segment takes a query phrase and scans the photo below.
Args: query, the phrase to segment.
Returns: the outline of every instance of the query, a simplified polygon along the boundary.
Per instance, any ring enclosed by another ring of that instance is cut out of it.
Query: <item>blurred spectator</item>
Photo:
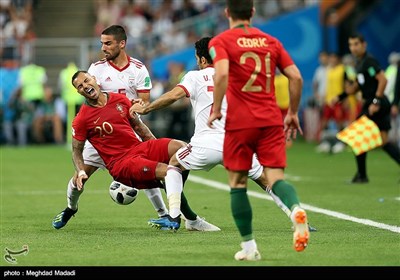
[[[149,24],[147,20],[143,14],[142,8],[133,2],[135,1],[129,1],[129,4],[125,8],[124,12],[125,12],[124,16],[120,19],[120,23],[125,27],[127,31],[127,35],[130,37],[128,41],[133,43],[133,47],[137,46],[141,42],[141,37],[149,31]]]
[[[389,132],[388,136],[390,141],[397,144],[400,140],[399,136],[400,132],[400,119],[398,109],[398,101],[395,100],[395,93],[396,79],[398,71],[398,64],[400,60],[400,53],[393,52],[389,54],[388,60],[389,64],[385,71],[385,75],[387,79],[387,84],[384,92],[387,97],[392,105],[391,112],[391,124],[392,128]]]
[[[338,96],[344,92],[344,66],[339,56],[335,53],[331,53],[329,56],[329,65],[327,71],[327,75],[326,94],[323,106],[322,118],[320,127],[321,143],[316,149],[319,152],[328,152],[332,151],[334,153],[342,152],[345,147],[344,143],[336,139],[335,135],[337,131],[343,129],[347,114],[343,105],[343,103],[336,102]],[[331,145],[333,146],[331,151]]]
[[[197,10],[197,9],[192,1],[193,0],[183,0],[183,4],[182,7],[174,11],[172,18],[172,21],[175,22],[191,18],[200,14],[199,10]]]
[[[391,115],[397,115],[397,119],[399,119],[400,118],[399,114],[400,102],[400,70],[399,72],[400,66],[400,59],[397,64],[397,68],[398,70],[396,76],[395,84],[394,89],[394,99],[392,103],[391,110]],[[397,132],[398,141],[397,144],[400,149],[400,121],[397,122],[397,127],[395,128],[393,128],[397,130]]]
[[[84,100],[83,96],[76,94],[76,88],[72,85],[71,80],[72,75],[78,70],[78,66],[76,66],[75,62],[70,61],[66,67],[62,69],[58,75],[58,91],[66,107],[68,114],[69,123],[78,111],[80,106]],[[66,120],[67,122],[65,115],[60,115],[65,125]]]
[[[4,34],[4,30],[3,30],[7,23],[11,21],[11,0],[0,0],[0,26],[2,33],[1,31],[2,37]]]
[[[124,12],[126,10],[126,6],[131,5],[133,2],[135,6],[140,9],[140,13],[145,17],[148,23],[152,23],[154,15],[154,11],[158,9],[160,4],[161,4],[161,1],[155,0],[151,1],[145,0],[127,0],[125,5],[123,9],[123,15],[125,15]]]
[[[3,65],[0,69],[0,98],[2,118],[1,123],[1,137],[5,143],[5,144],[12,145],[16,144],[15,135],[16,131],[16,127],[14,124],[14,118],[15,114],[14,110],[10,106],[10,101],[14,93],[18,88],[18,81],[19,71],[20,71],[19,67],[11,68],[3,67]]]
[[[75,88],[72,84],[71,82],[71,78],[74,73],[79,70],[75,63],[71,61],[72,62],[69,62],[67,66],[60,71],[58,78],[58,89],[63,100],[68,106],[71,105],[75,106],[74,112],[77,112],[77,110],[84,100],[84,98],[78,94],[75,93],[77,93]]]
[[[346,125],[354,121],[357,117],[361,109],[361,92],[358,93],[347,97],[343,102],[348,114],[347,113]],[[342,59],[343,64],[345,68],[344,78],[344,82],[345,90],[346,92],[346,87],[350,86],[356,82],[356,78],[355,61],[354,57],[350,54],[346,54]]]
[[[397,65],[400,60],[400,53],[394,52],[390,53],[390,54],[388,58],[388,62],[389,64],[385,71],[385,75],[388,81],[385,90],[385,94],[388,98],[391,103],[394,99],[394,90],[396,77],[398,69]]]
[[[290,99],[289,90],[289,81],[287,77],[280,72],[278,68],[277,67],[276,71],[274,83],[275,89],[275,95],[277,104],[281,111],[282,117],[282,119],[284,119],[288,111]],[[290,138],[286,143],[286,147],[288,148],[292,145],[292,141]]]
[[[315,100],[316,104],[321,109],[324,102],[324,101],[326,93],[327,73],[328,65],[328,53],[325,51],[321,51],[319,54],[319,65],[316,69],[314,73],[312,81],[313,91],[313,96]]]
[[[161,38],[160,47],[161,53],[167,54],[173,52],[183,49],[187,44],[188,35],[183,31],[178,30],[175,26],[172,26],[172,28],[164,33]]]
[[[338,36],[337,40],[338,52],[341,56],[348,52],[347,40],[349,33],[353,32],[355,28],[356,14],[357,16],[358,9],[356,9],[361,3],[359,2],[374,2],[372,1],[348,0],[347,1],[339,0],[321,0],[319,7],[320,7],[320,14],[322,26],[324,30],[324,47],[329,47],[329,37],[330,31],[337,30],[337,34]]]
[[[256,8],[258,12],[256,12],[256,16],[268,19],[277,15],[278,15],[281,9],[281,5],[279,0],[269,0],[267,1],[257,1],[255,2]]]
[[[304,110],[304,134],[305,140],[310,141],[319,141],[320,137],[319,133],[320,121],[322,114],[322,107],[326,94],[327,73],[328,61],[328,53],[325,51],[320,51],[319,56],[319,64],[315,70],[313,75],[312,82],[313,95],[308,101],[307,106]]]
[[[45,68],[36,64],[32,62],[22,67],[21,68],[19,80],[19,84],[22,91],[22,97],[27,101],[33,103],[36,107],[44,98],[44,88],[47,81],[47,76]]]
[[[166,136],[172,138],[181,139],[187,142],[192,134],[190,129],[191,121],[191,107],[189,98],[184,98],[174,103],[168,108],[169,112],[168,116],[170,119],[167,125],[167,129]],[[178,84],[182,78],[185,74],[184,66],[182,63],[172,62],[169,65],[169,80],[165,90],[168,91]]]
[[[58,90],[60,94],[61,98],[63,102],[64,111],[61,109],[57,109],[59,115],[63,121],[64,129],[63,131],[67,133],[67,140],[72,139],[71,131],[70,127],[73,119],[78,111],[81,104],[83,103],[84,99],[81,95],[77,94],[75,87],[71,84],[71,78],[76,71],[78,71],[78,68],[74,62],[69,62],[67,66],[60,71],[58,78]]]
[[[193,4],[196,10],[200,12],[200,13],[208,11],[212,8],[212,6],[216,0],[204,0],[200,1],[193,1]]]
[[[61,144],[64,142],[63,131],[63,127],[62,120],[60,116],[59,112],[57,112],[57,97],[53,95],[53,91],[50,86],[46,86],[44,92],[44,97],[43,101],[39,104],[35,112],[32,125],[33,131],[33,138],[36,143],[54,143]]]
[[[168,11],[168,6],[165,6],[165,4],[162,5],[159,10],[157,10],[154,14],[154,18],[152,26],[152,33],[156,38],[156,44],[160,42],[163,35],[164,34],[170,31],[173,27],[172,18],[170,8]]]
[[[30,14],[32,15],[33,7],[33,0],[11,0],[12,5],[17,12],[21,11],[25,11]]]
[[[304,0],[292,0],[288,1],[274,0],[255,0],[256,14],[254,15],[258,18],[255,21],[268,19],[276,16],[282,13],[293,11],[300,8],[305,6],[306,4]]]
[[[30,129],[33,118],[39,106],[43,101],[45,96],[45,86],[47,82],[47,76],[45,68],[31,62],[31,63],[21,67],[20,69],[19,82],[19,87],[13,100],[13,107],[16,112],[16,117],[15,122],[18,126],[18,133],[20,138],[19,144],[24,145],[30,140],[29,136],[34,136],[28,133]]]
[[[4,28],[3,32],[4,32],[3,36],[8,40],[13,39],[13,38],[17,40],[22,40],[24,39],[30,24],[30,17],[25,10],[21,10],[11,14],[11,20],[7,22]]]
[[[279,70],[278,68],[276,69],[274,85],[275,87],[275,95],[277,104],[281,111],[282,115],[282,119],[284,119],[287,113],[289,106],[289,85],[287,77],[282,74]]]
[[[94,6],[96,17],[95,31],[94,29],[95,36],[100,36],[102,31],[107,27],[114,24],[119,24],[120,17],[122,12],[121,7],[119,0],[94,0]]]
[[[12,125],[12,129],[15,130],[17,137],[17,146],[23,146],[27,145],[30,140],[30,130],[33,118],[34,110],[35,112],[35,107],[33,103],[27,101],[23,96],[23,92],[21,88],[18,88],[14,93],[11,98],[8,105],[13,112]]]
[[[280,13],[285,12],[289,12],[300,8],[304,6],[304,0],[291,0],[289,1],[279,1],[280,7]]]

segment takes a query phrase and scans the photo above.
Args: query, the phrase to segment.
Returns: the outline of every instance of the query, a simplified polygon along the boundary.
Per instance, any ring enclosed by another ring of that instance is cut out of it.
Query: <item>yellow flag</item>
[[[347,127],[341,131],[337,133],[336,137],[343,142],[349,145],[352,149],[356,156],[358,155],[371,150],[382,145],[382,140],[380,135],[380,131],[376,124],[366,116],[364,115],[353,122]]]

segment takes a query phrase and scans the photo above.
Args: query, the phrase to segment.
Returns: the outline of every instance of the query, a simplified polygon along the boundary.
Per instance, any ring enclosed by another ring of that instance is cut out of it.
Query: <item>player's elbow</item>
[[[177,101],[183,98],[187,95],[184,89],[180,86],[177,86],[170,91],[171,92],[166,93],[166,97],[167,95],[172,103]]]
[[[303,79],[301,73],[297,67],[298,66],[292,65],[291,65],[284,69],[283,73],[291,82],[298,83],[302,84],[303,83]]]
[[[293,74],[289,79],[290,82],[297,85],[302,86],[303,84],[303,79],[300,73],[300,72]]]

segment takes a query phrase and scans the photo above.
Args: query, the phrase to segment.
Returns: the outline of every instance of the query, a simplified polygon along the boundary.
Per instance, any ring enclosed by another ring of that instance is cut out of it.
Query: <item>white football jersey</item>
[[[225,120],[227,104],[225,98],[223,100],[221,112],[223,117],[219,120],[214,121],[213,124],[214,128],[208,127],[207,122],[210,115],[213,102],[213,93],[214,85],[213,76],[215,72],[214,68],[208,67],[201,70],[189,71],[182,79],[178,85],[179,86],[184,89],[191,102],[193,110],[195,122],[195,129],[193,137],[191,138],[190,145],[195,146],[209,148],[222,151],[225,131]],[[201,136],[213,134],[210,138],[213,141],[204,141],[205,137]]]
[[[97,82],[100,86],[101,90],[107,92],[113,92],[125,94],[130,99],[138,98],[138,93],[141,91],[149,91],[152,87],[152,85],[148,70],[142,62],[134,58],[128,56],[129,61],[129,65],[123,68],[119,68],[111,62],[110,62],[105,59],[92,63],[88,70],[90,74],[96,77]]]
[[[130,99],[134,99],[138,98],[138,92],[143,91],[149,91],[152,87],[151,80],[146,66],[138,60],[128,56],[129,61],[129,65],[123,68],[119,68],[111,62],[104,59],[94,63],[92,63],[87,72],[94,76],[102,91],[125,94]],[[85,141],[85,144],[83,152],[84,163],[93,166],[103,169],[105,169],[105,165],[103,161],[89,141]]]

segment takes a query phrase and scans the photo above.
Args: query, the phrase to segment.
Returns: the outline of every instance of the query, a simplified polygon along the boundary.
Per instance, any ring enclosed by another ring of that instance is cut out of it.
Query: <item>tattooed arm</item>
[[[73,138],[72,139],[72,155],[73,163],[78,174],[77,180],[76,181],[76,185],[79,191],[83,188],[84,183],[88,178],[88,177],[84,169],[84,162],[83,155],[84,141],[78,141],[77,139]]]
[[[130,123],[133,129],[142,140],[145,141],[153,139],[157,139],[156,138],[150,130],[141,120],[137,114],[135,114],[134,118],[130,119]]]

